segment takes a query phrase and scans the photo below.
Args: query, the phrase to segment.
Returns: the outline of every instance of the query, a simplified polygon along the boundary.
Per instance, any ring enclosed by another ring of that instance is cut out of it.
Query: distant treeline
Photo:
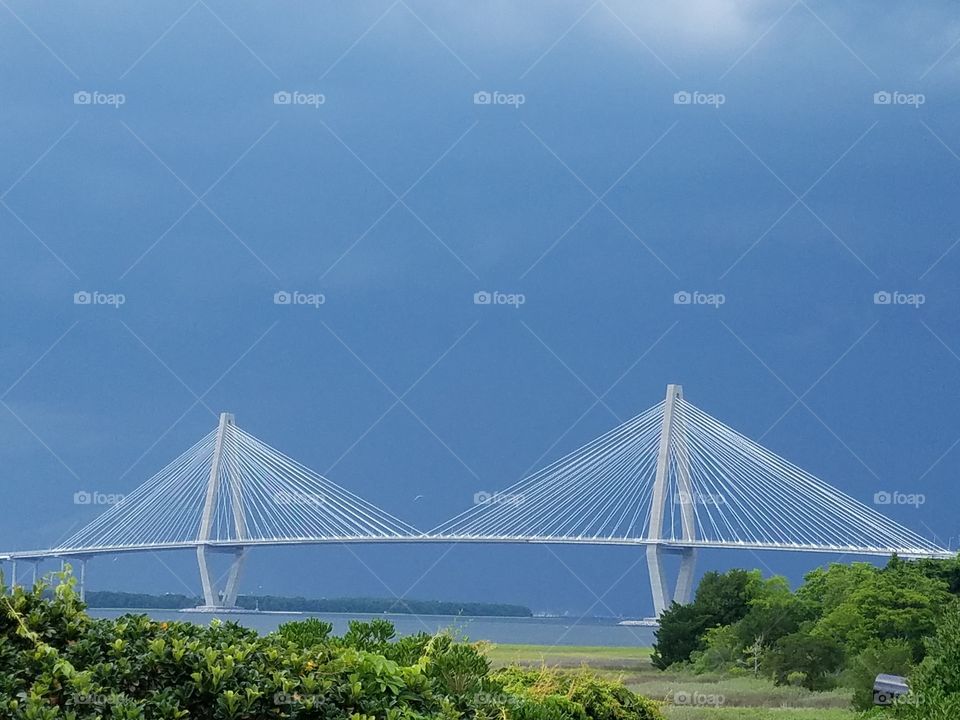
[[[239,596],[236,604],[241,608],[250,610],[331,613],[368,613],[375,614],[390,613],[427,615],[521,617],[532,617],[532,611],[525,606],[496,603],[440,601],[374,598],[347,598],[311,599],[300,597],[266,596]],[[192,608],[203,604],[202,598],[176,594],[153,595],[149,594],[106,591],[87,591],[85,598],[87,605],[92,608],[169,609]]]

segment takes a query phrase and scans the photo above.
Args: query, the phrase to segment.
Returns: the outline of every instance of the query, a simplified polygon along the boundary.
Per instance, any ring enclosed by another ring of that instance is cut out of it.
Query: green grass
[[[853,720],[857,714],[849,710],[829,710],[805,708],[740,708],[732,707],[710,708],[701,708],[670,706],[665,706],[662,711],[669,720]]]
[[[650,659],[652,648],[646,647],[555,646],[510,644],[512,645],[491,645],[487,654],[494,666],[499,667],[515,663],[528,666],[544,664],[551,667],[576,668],[584,664],[596,670],[640,670],[651,668]]]
[[[546,646],[502,644],[489,646],[487,653],[494,668],[512,664],[536,667],[543,665],[563,669],[575,669],[585,666],[603,677],[620,680],[632,690],[642,695],[665,703],[664,714],[671,720],[811,720],[852,720],[857,714],[850,709],[850,691],[842,690],[814,693],[798,687],[778,687],[766,678],[718,673],[697,675],[689,671],[659,671],[650,662],[651,648],[635,647]],[[671,704],[678,694],[688,703],[700,704]]]
[[[838,709],[845,710],[850,707],[850,692],[844,689],[824,692],[812,692],[802,688],[786,686],[777,687],[768,679],[743,676],[696,675],[688,672],[661,672],[654,670],[643,674],[624,673],[623,682],[632,690],[650,698],[669,702],[678,694],[688,698],[705,697],[710,702],[726,708],[735,707]]]

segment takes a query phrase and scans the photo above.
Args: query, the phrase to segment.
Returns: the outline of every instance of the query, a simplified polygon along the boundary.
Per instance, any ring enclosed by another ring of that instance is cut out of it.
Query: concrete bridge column
[[[207,487],[197,549],[197,559],[201,580],[205,605],[209,607],[235,607],[240,576],[245,559],[245,548],[239,547],[233,550],[233,558],[222,599],[219,595],[210,565],[211,554],[219,548],[206,544],[211,540],[213,519],[216,512],[218,496],[221,491],[219,475],[225,438],[229,426],[234,425],[235,421],[233,414],[221,413]],[[231,507],[236,537],[239,542],[247,536],[246,525],[242,496],[242,490],[237,479],[233,479],[229,487]]]
[[[85,599],[85,582],[87,557],[78,557],[79,567],[78,583],[79,593],[79,597],[82,603]]]
[[[696,551],[694,547],[677,546],[676,538],[664,538],[663,522],[667,503],[675,500],[669,496],[671,488],[670,476],[671,462],[671,450],[673,455],[677,499],[681,507],[682,535],[681,541],[695,542],[696,538],[696,518],[693,504],[695,500],[690,473],[690,461],[683,419],[676,414],[676,401],[683,398],[682,386],[670,384],[667,388],[655,478],[652,491],[650,524],[648,538],[652,542],[647,547],[646,553],[655,613],[658,617],[669,607],[670,601],[668,585],[663,566],[664,552],[679,552],[681,556],[680,570],[672,601],[684,604],[690,602],[693,590]],[[672,543],[668,551],[660,542],[668,540]]]

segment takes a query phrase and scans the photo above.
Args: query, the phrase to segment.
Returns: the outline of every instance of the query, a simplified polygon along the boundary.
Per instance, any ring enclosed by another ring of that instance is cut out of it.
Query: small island
[[[468,602],[383,598],[314,598],[246,595],[237,597],[237,607],[245,610],[271,612],[346,613],[381,614],[402,614],[487,617],[532,617],[533,613],[529,608],[519,605],[483,602]],[[202,604],[202,597],[179,594],[151,594],[110,591],[87,591],[85,600],[88,607],[102,609],[154,609],[177,610],[193,608]]]

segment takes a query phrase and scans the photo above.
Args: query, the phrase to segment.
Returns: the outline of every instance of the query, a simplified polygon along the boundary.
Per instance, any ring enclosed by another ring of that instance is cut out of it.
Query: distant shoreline
[[[304,613],[381,615],[385,614],[454,617],[459,616],[478,617],[533,618],[533,612],[526,606],[498,603],[374,598],[315,598],[267,596],[238,596],[236,612],[244,614],[295,614]],[[202,598],[176,594],[158,595],[109,591],[87,591],[85,602],[90,609],[131,611],[150,610],[193,611],[204,604]]]

